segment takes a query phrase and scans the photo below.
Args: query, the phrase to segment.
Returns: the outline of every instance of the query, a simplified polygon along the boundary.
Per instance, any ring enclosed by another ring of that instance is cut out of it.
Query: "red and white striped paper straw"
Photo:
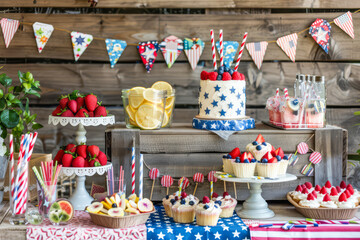
[[[286,100],[289,100],[288,90],[289,89],[285,88],[282,90],[284,91],[284,95]]]
[[[214,39],[214,32],[212,28],[210,31],[211,39],[212,51],[213,65],[214,71],[217,69],[216,56],[215,42]]]
[[[249,33],[245,32],[243,38],[240,48],[237,60],[236,59],[236,64],[234,70],[237,71],[242,55],[244,49],[248,34]]]
[[[10,187],[10,202],[12,202],[13,198],[14,191],[15,185],[14,187],[15,182],[14,177],[14,155],[13,140],[13,136],[11,133],[10,137],[10,141],[9,145],[10,149]],[[22,142],[23,140],[23,135],[21,140]]]
[[[279,88],[277,88],[276,91],[276,95],[274,96],[279,97]]]
[[[221,28],[219,32],[220,49],[220,66],[223,66],[223,31]]]
[[[135,194],[135,147],[133,147],[132,150],[132,160],[131,158],[132,166],[132,194]]]

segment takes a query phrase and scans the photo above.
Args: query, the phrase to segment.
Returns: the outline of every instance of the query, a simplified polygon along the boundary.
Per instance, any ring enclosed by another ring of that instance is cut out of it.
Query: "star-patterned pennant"
[[[334,19],[334,23],[346,33],[352,38],[354,39],[354,33],[353,24],[352,15],[350,11],[348,11],[348,12]]]
[[[200,38],[195,38],[189,39],[191,38],[185,38],[184,41],[184,50],[192,69],[195,70],[196,67],[204,48],[205,44]]]
[[[160,50],[162,51],[163,55],[169,69],[173,65],[177,58],[181,53],[181,52],[183,49],[183,41],[175,36],[170,36],[166,38],[160,44]]]
[[[320,19],[318,18],[312,23],[310,29],[309,28],[309,33],[313,38],[328,55],[331,27],[330,24],[325,20],[324,19]]]
[[[54,28],[52,25],[38,22],[36,22],[33,24],[33,28],[36,42],[39,53],[41,53],[49,39],[54,29]]]
[[[224,41],[223,43],[224,49],[223,53],[224,61],[224,66],[230,68],[236,54],[239,44],[238,42],[234,41]],[[220,55],[220,41],[216,42],[216,47]]]
[[[14,36],[19,26],[19,21],[17,20],[10,19],[6,18],[2,18],[0,21],[0,24],[1,26],[4,39],[6,48],[10,45],[10,43]]]
[[[264,41],[260,42],[247,43],[246,46],[246,47],[249,53],[258,69],[260,70],[261,67],[263,62],[264,56],[265,55],[268,44],[268,42]]]
[[[286,54],[294,63],[295,61],[296,53],[297,41],[298,37],[297,33],[295,33],[288,35],[277,39],[277,41],[276,41],[278,45]]]
[[[108,53],[111,66],[111,68],[113,68],[117,62],[127,45],[126,41],[113,39],[107,39],[105,40],[107,51]]]
[[[138,48],[142,61],[143,62],[148,73],[150,73],[151,70],[154,62],[155,62],[157,56],[157,52],[159,48],[159,45],[157,41],[149,41],[145,42],[141,42],[138,44]]]
[[[73,31],[72,33],[71,31],[71,38],[72,42],[75,61],[77,61],[87,48],[89,46],[93,39],[93,36],[89,34],[86,34],[78,32]]]

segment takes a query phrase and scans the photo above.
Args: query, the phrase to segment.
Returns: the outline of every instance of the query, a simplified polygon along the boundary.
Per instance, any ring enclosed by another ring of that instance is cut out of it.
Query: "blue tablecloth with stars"
[[[163,206],[155,206],[156,212],[151,215],[146,224],[147,230],[147,240],[161,240],[159,239],[167,240],[213,240],[217,239],[224,240],[231,240],[235,239],[244,240],[250,240],[250,231],[248,227],[244,224],[240,217],[238,217],[235,212],[232,218],[220,218],[218,222],[217,226],[211,227],[205,226],[205,227],[196,225],[196,221],[190,224],[175,223],[172,218],[169,218],[165,213]]]

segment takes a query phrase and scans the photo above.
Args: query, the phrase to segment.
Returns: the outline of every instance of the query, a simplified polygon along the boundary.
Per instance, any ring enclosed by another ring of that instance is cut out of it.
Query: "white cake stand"
[[[261,195],[262,190],[261,188],[262,184],[269,183],[277,183],[291,181],[298,179],[296,176],[291,174],[287,174],[278,178],[274,179],[267,179],[245,178],[235,178],[233,177],[229,178],[225,178],[221,177],[221,172],[218,172],[214,175],[219,179],[227,182],[244,183],[250,183],[250,194],[249,198],[245,200],[241,209],[237,211],[238,216],[242,218],[253,219],[264,219],[273,217],[276,214],[268,208],[268,205],[264,198]]]
[[[86,176],[92,176],[96,173],[102,175],[111,167],[111,163],[104,166],[85,168],[77,168],[69,167],[67,168],[63,167],[61,172],[67,176],[76,175],[76,188],[69,200],[73,205],[75,210],[84,210],[86,206],[90,204],[93,199],[90,195],[86,190],[85,185]],[[59,117],[50,115],[49,118],[48,124],[65,126],[69,124],[72,126],[78,126],[76,133],[76,144],[86,143],[87,140],[86,135],[86,131],[84,126],[89,126],[110,125],[115,123],[115,119],[114,115],[109,115],[105,117],[89,117],[85,118],[77,117]]]
[[[102,175],[108,171],[111,167],[112,165],[109,161],[106,165],[97,167],[78,168],[74,167],[62,167],[61,170],[61,174],[63,174],[67,176],[71,176],[74,174],[77,176],[76,181],[76,188],[69,200],[72,204],[75,210],[84,210],[86,206],[90,205],[90,204],[93,200],[93,199],[87,191],[85,185],[86,176],[92,176],[95,174]]]

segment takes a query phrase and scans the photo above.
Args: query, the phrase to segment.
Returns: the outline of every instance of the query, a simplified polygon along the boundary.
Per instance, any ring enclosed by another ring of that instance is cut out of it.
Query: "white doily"
[[[80,123],[84,126],[97,126],[102,125],[106,126],[107,125],[111,125],[115,123],[115,119],[114,115],[109,115],[105,117],[62,117],[54,116],[50,115],[49,117],[48,124],[51,124],[56,125],[60,123],[62,126],[66,126],[68,124],[75,126],[79,125]]]
[[[109,169],[112,167],[112,164],[108,162],[105,166],[93,167],[80,168],[72,167],[62,167],[61,169],[61,173],[67,176],[71,176],[74,174],[78,176],[93,176],[94,174],[103,175]]]

